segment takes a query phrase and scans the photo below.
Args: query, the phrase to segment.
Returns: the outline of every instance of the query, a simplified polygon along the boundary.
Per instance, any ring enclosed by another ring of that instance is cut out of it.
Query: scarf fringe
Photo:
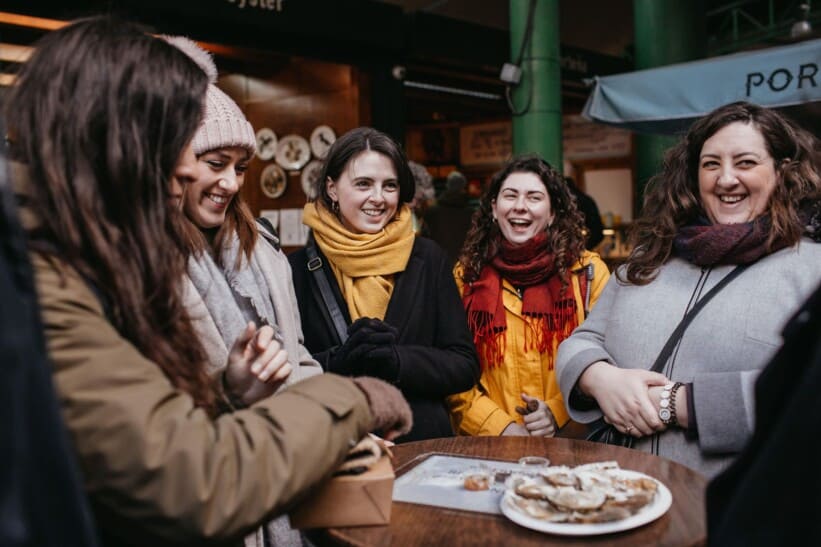
[[[575,308],[567,308],[548,315],[525,315],[524,352],[534,350],[543,355],[547,361],[548,370],[554,370],[555,354],[553,349],[570,335],[577,326]],[[505,334],[507,327],[501,328],[492,326],[492,316],[485,312],[474,312],[468,314],[468,326],[474,334],[473,340],[478,352],[483,369],[492,369],[501,365],[504,361],[507,338]]]
[[[504,354],[506,337],[504,335],[505,328],[494,327],[492,314],[486,312],[472,311],[467,314],[468,326],[471,332],[474,334],[473,339],[474,344],[477,349],[483,367],[488,367],[493,368],[500,365]]]
[[[555,352],[552,350],[571,334],[577,325],[575,309],[567,308],[548,315],[525,315],[527,327],[524,334],[524,351],[536,350],[546,358],[549,370],[554,370]]]

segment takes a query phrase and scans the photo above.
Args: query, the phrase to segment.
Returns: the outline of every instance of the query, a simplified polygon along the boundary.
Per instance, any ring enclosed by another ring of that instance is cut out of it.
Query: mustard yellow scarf
[[[384,318],[394,285],[394,274],[405,270],[415,238],[412,226],[412,215],[408,206],[402,206],[395,220],[387,224],[378,234],[358,234],[347,230],[335,215],[319,202],[305,204],[303,215],[303,223],[312,229],[317,245],[329,261],[348,308],[352,322],[361,317]]]

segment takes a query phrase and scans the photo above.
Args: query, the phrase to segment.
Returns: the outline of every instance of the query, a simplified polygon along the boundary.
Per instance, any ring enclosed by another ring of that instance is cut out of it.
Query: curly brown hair
[[[583,218],[577,207],[576,200],[562,175],[536,154],[513,157],[504,167],[493,176],[488,188],[480,200],[479,208],[475,213],[458,261],[463,268],[462,277],[463,282],[469,283],[477,280],[484,266],[492,260],[499,251],[498,243],[500,232],[498,225],[493,219],[492,208],[504,182],[512,173],[533,173],[541,180],[548,192],[551,208],[555,215],[554,221],[548,228],[547,232],[549,247],[556,255],[557,272],[565,284],[569,280],[569,269],[579,260],[584,251]]]
[[[684,138],[665,153],[662,172],[649,179],[641,217],[634,224],[629,238],[633,248],[624,268],[616,273],[620,281],[642,286],[653,280],[662,264],[670,258],[674,239],[680,227],[705,214],[700,198],[698,178],[700,154],[705,141],[727,125],[737,122],[753,125],[763,135],[768,151],[773,159],[778,180],[769,202],[767,212],[771,221],[771,229],[767,242],[768,248],[777,240],[794,246],[804,233],[806,223],[799,213],[815,204],[821,196],[821,168],[817,139],[775,111],[746,102],[735,102],[719,108],[694,123]]]

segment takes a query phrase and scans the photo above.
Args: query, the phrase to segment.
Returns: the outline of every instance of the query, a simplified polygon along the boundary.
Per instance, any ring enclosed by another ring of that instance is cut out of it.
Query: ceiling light
[[[792,25],[790,32],[790,37],[794,39],[799,39],[807,37],[812,34],[812,27],[808,19],[810,7],[808,3],[801,3],[798,8],[801,13],[798,20]]]

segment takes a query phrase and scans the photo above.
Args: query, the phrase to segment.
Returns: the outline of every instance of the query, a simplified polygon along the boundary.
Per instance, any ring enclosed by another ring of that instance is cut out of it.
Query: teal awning
[[[674,133],[684,130],[695,119],[726,103],[743,100],[774,108],[802,104],[821,100],[821,38],[792,45],[736,54],[622,74],[595,78],[593,89],[582,114],[590,120],[648,133]]]

